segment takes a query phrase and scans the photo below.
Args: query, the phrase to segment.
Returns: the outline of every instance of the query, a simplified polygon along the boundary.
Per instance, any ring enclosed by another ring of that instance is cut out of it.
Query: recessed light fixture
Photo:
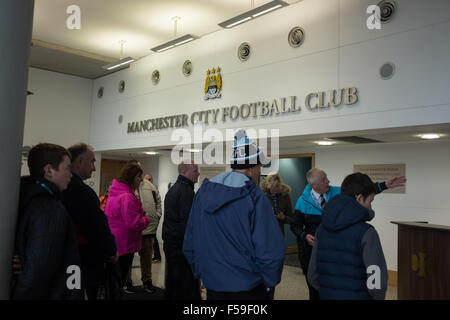
[[[435,139],[439,139],[441,135],[437,134],[431,133],[433,134],[424,134],[418,135],[423,139],[430,140]]]
[[[144,152],[144,154],[151,155],[156,155],[159,153],[157,152],[149,151],[151,152]]]
[[[218,25],[224,28],[231,28],[237,25],[241,24],[250,20],[278,9],[288,5],[289,4],[285,2],[280,0],[275,0],[253,9],[242,14],[225,21]]]
[[[316,144],[326,146],[332,145],[335,143],[331,141],[317,141]]]

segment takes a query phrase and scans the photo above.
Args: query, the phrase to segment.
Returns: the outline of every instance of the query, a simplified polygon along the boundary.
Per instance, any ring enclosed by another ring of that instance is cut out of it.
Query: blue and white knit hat
[[[267,164],[269,161],[265,156],[262,150],[260,150],[254,142],[247,137],[245,130],[241,129],[235,133],[234,139],[233,150],[231,161],[231,169],[245,169],[253,167],[259,164]]]

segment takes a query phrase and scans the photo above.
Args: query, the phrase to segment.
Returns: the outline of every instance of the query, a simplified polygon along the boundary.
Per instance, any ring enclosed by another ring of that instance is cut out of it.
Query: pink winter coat
[[[149,219],[146,217],[140,201],[129,186],[114,179],[113,183],[109,191],[109,197],[106,206],[105,211],[111,231],[115,238],[118,254],[120,256],[128,253],[132,253],[140,251],[142,244],[142,231],[149,225]]]

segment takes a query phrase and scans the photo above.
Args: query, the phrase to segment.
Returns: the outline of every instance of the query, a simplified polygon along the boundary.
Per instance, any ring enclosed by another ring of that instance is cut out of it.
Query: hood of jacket
[[[206,179],[204,180],[200,189],[207,193],[201,193],[204,194],[213,194],[213,197],[204,197],[202,200],[203,207],[207,213],[213,214],[219,211],[223,208],[236,201],[249,195],[256,186],[252,180],[247,176],[241,173],[235,172],[225,172],[215,177],[210,180]]]
[[[120,182],[115,179],[114,179],[111,187],[108,194],[109,198],[119,196],[122,194],[129,193],[135,194],[134,193],[130,187],[124,183]]]
[[[20,192],[20,204],[23,205],[29,202],[33,198],[39,195],[51,195],[60,198],[61,193],[57,186],[53,183],[44,178],[38,179],[34,177],[30,176],[21,177]],[[42,184],[49,188],[47,190]]]
[[[310,184],[307,184],[303,191],[302,195],[300,196],[303,197],[304,199],[308,199],[311,198],[311,192],[312,188]]]
[[[375,214],[373,210],[368,209],[360,205],[355,198],[345,195],[337,195],[330,200],[324,207],[322,218],[322,226],[328,230],[335,232],[346,228],[357,223],[372,220]]]
[[[282,195],[290,195],[292,188],[284,183],[280,185],[281,189],[279,193],[277,194]],[[269,188],[266,187],[268,186],[263,186],[265,187],[261,189],[266,193],[266,194],[270,196],[272,195]]]

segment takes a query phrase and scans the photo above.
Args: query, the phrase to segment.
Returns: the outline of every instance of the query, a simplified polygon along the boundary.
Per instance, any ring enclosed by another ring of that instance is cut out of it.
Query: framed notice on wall
[[[358,165],[354,164],[353,172],[360,172],[366,174],[375,182],[384,182],[393,177],[398,176],[405,176],[405,164],[378,164]],[[383,191],[383,193],[390,193],[405,194],[406,188],[404,185],[403,187],[399,187]]]
[[[225,172],[226,171],[226,167],[224,166],[203,166],[199,168],[200,172],[200,175],[198,180],[200,185],[202,184],[204,179],[206,178],[210,179],[221,173]]]

